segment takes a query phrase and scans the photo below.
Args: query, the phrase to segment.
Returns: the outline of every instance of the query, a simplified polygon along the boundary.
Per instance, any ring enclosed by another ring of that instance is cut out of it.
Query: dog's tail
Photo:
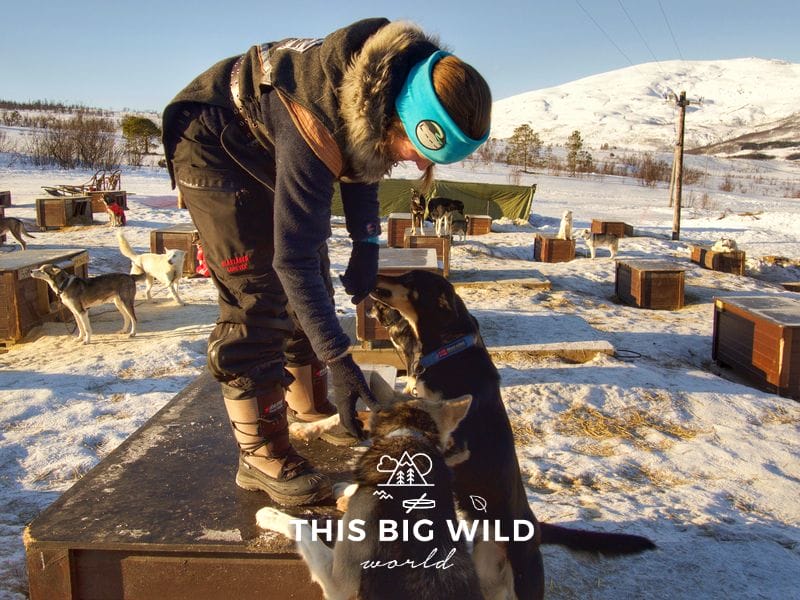
[[[539,528],[541,535],[541,544],[562,545],[572,550],[591,552],[597,552],[608,555],[620,555],[633,554],[657,548],[655,544],[650,540],[642,536],[627,534],[596,532],[570,528],[549,523],[539,522]]]
[[[121,231],[117,231],[117,236],[121,254],[128,258],[135,263],[137,262],[138,256],[134,251],[124,236]]]

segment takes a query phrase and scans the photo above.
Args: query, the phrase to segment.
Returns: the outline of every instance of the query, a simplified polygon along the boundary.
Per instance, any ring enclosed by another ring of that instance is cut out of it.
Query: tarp
[[[482,183],[473,183],[436,180],[431,197],[444,197],[464,202],[465,214],[488,215],[495,219],[502,217],[513,219],[528,219],[531,211],[532,201],[537,185],[523,186]],[[415,185],[415,180],[393,179],[385,179],[380,182],[378,191],[382,218],[392,213],[410,213],[411,190]],[[335,187],[331,214],[342,216],[343,210],[338,185]]]

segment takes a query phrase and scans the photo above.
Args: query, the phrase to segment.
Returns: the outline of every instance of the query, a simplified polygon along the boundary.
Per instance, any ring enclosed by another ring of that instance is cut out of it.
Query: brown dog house
[[[730,368],[761,389],[800,400],[800,300],[786,295],[765,296],[733,296],[714,299],[714,312],[712,358],[719,364]]]
[[[0,191],[0,207],[11,207],[11,191]]]
[[[412,227],[412,217],[411,213],[392,213],[388,216],[387,225],[387,245],[392,248],[402,248],[404,244],[404,237],[406,229]]]
[[[91,199],[92,213],[105,213],[107,208],[103,198],[107,198],[114,203],[120,206],[125,210],[128,210],[127,199],[127,192],[123,190],[99,190],[95,191],[89,191],[85,194]]]
[[[378,273],[386,275],[398,275],[414,269],[424,270],[442,274],[434,248],[381,248],[379,255]],[[373,305],[371,298],[367,297],[356,306],[356,336],[359,341],[370,343],[370,342],[388,340],[388,334],[385,328],[375,319],[367,315]]]
[[[35,327],[48,321],[73,319],[70,312],[64,307],[45,281],[35,279],[30,275],[31,270],[47,263],[56,264],[75,275],[85,278],[88,274],[89,255],[84,249],[30,250],[13,252],[0,254],[0,343],[13,343],[19,341]]]
[[[467,225],[466,235],[482,235],[489,234],[491,230],[492,217],[488,215],[478,215],[469,214],[465,215]]]
[[[684,305],[684,268],[670,261],[653,259],[636,260],[616,260],[615,292],[620,301],[635,307],[651,309],[672,310],[681,309]]]
[[[718,252],[712,250],[709,246],[695,245],[691,245],[691,261],[707,269],[727,273],[743,276],[745,272],[745,264],[746,256],[745,252],[739,250]]]
[[[41,229],[57,229],[72,226],[91,225],[93,221],[91,202],[89,196],[64,196],[62,197],[55,197],[39,198],[35,200],[36,212],[36,224]]]
[[[150,231],[150,251],[154,253],[161,254],[170,249],[182,250],[186,252],[184,260],[183,271],[183,275],[194,275],[198,265],[197,254],[199,243],[199,234],[192,223],[175,225],[171,227]]]
[[[442,271],[443,277],[449,277],[450,265],[451,237],[440,237],[433,235],[412,235],[411,228],[405,230],[403,248],[435,248],[437,260]]]
[[[550,263],[567,262],[575,259],[575,250],[576,244],[574,239],[559,239],[551,235],[538,233],[534,241],[534,258],[536,261]]]
[[[633,227],[623,222],[613,221],[608,221],[593,219],[590,228],[590,232],[594,234],[613,234],[620,238],[633,236]]]

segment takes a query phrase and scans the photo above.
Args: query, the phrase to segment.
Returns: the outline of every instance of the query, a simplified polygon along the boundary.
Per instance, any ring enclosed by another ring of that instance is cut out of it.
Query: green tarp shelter
[[[431,197],[443,197],[463,201],[465,208],[465,214],[488,215],[495,219],[502,217],[528,220],[531,210],[532,200],[537,186],[522,186],[484,183],[474,183],[437,180]],[[385,217],[392,213],[410,213],[411,190],[415,185],[415,180],[393,179],[383,179],[379,186],[379,198],[381,210],[381,216]],[[335,186],[332,208],[332,214],[342,216],[343,212],[339,188]]]

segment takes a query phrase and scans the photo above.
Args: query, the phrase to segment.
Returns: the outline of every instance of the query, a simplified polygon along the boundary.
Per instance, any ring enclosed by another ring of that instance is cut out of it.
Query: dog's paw
[[[262,529],[276,532],[284,535],[291,538],[292,531],[291,524],[294,519],[289,515],[271,507],[264,507],[256,512],[256,523]]]
[[[289,433],[291,437],[304,441],[310,441],[319,438],[322,432],[320,427],[315,423],[294,422],[289,425]]]

